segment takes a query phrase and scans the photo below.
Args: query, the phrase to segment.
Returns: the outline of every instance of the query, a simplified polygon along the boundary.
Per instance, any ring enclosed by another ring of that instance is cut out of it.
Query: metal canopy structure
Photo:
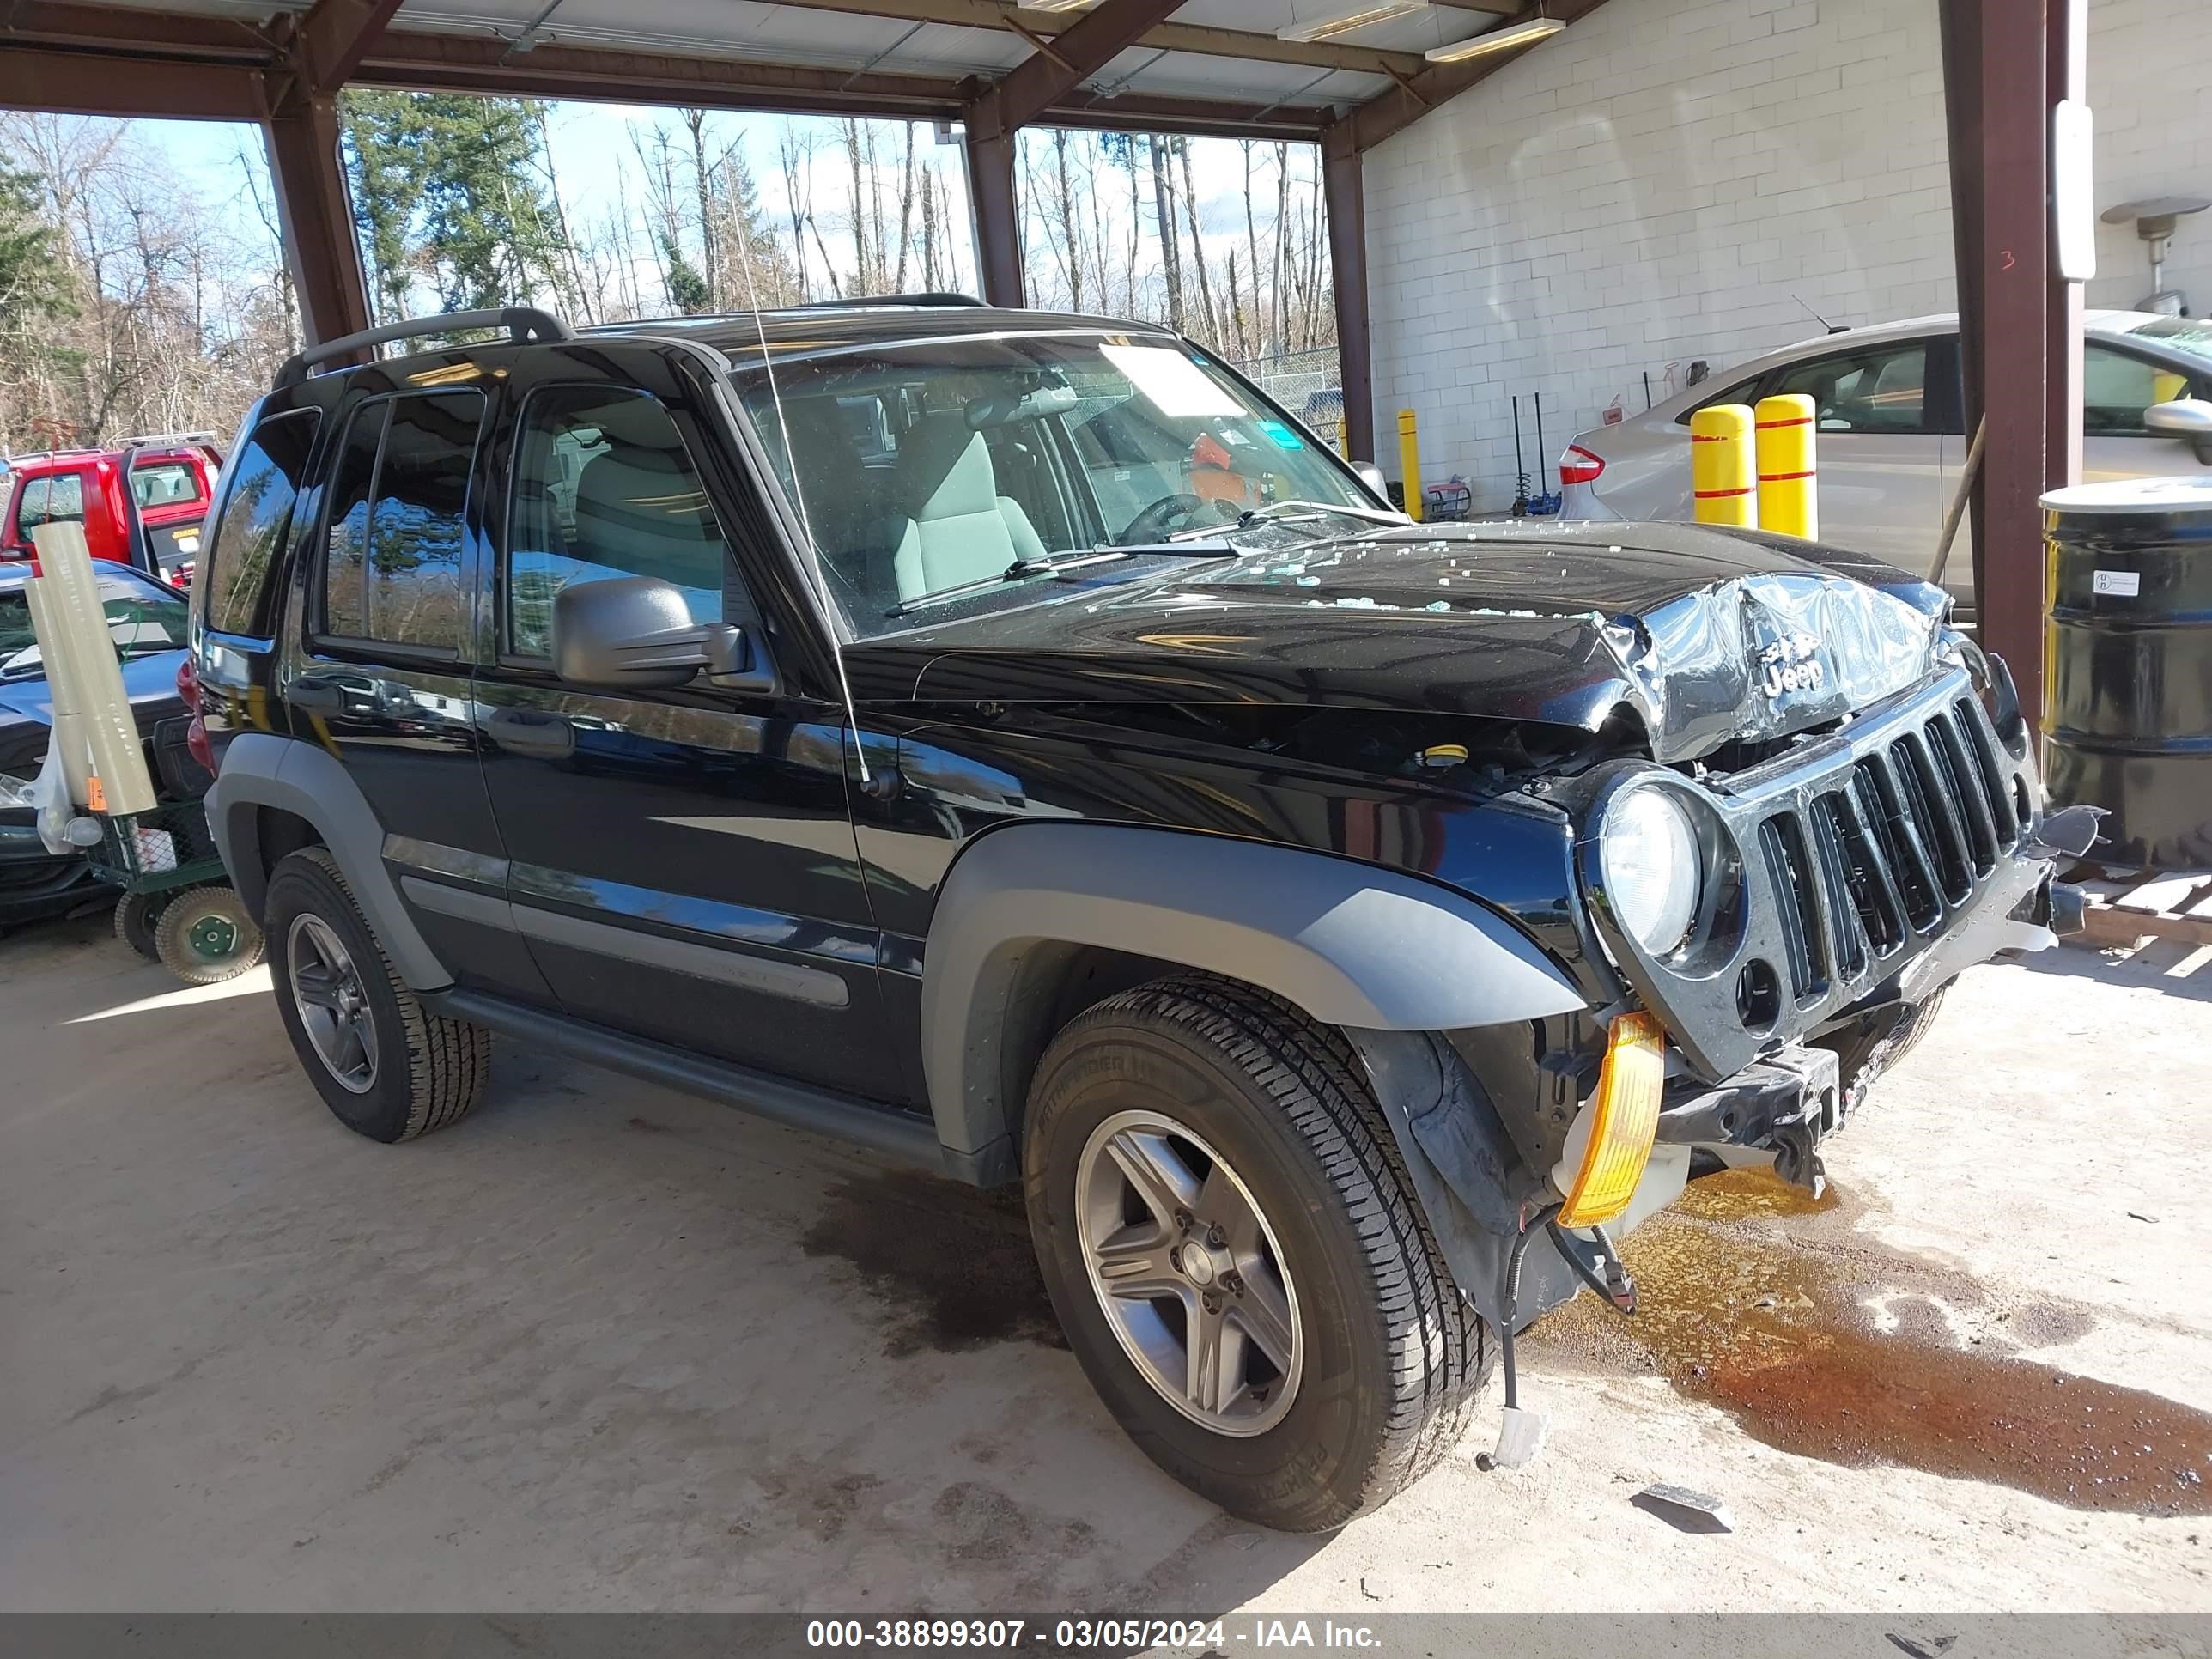
[[[0,6],[0,108],[254,122],[266,133],[287,246],[311,341],[356,331],[368,323],[366,291],[338,152],[337,93],[347,85],[732,109],[959,121],[963,125],[985,295],[1003,305],[1024,298],[1014,179],[1015,138],[1024,125],[1061,125],[1318,143],[1322,151],[1348,446],[1356,459],[1372,459],[1373,422],[1362,155],[1538,45],[1432,63],[1425,49],[1541,16],[1572,25],[1605,0],[1549,0],[1513,13],[1443,3],[1315,40],[1279,35],[1349,9],[1351,0],[1096,0],[1043,10],[989,0],[8,0]],[[2043,574],[2036,494],[2079,471],[2080,291],[2049,274],[2048,141],[2051,104],[2081,90],[2081,0],[1935,0],[1943,19],[1945,89],[1970,409],[1988,413],[1990,459],[1975,487],[1975,562],[1986,641],[2008,658],[2029,709],[2040,708]]]
[[[1044,125],[1321,143],[1325,146],[1348,427],[1363,448],[1372,424],[1364,278],[1364,216],[1357,155],[1518,55],[1506,49],[1456,64],[1431,64],[1425,50],[1534,15],[1442,3],[1309,40],[1282,38],[1344,9],[1341,0],[1094,0],[1088,9],[1042,9],[992,0],[183,0],[159,9],[125,0],[14,0],[0,11],[0,107],[254,122],[266,131],[290,261],[311,340],[356,331],[368,324],[366,294],[337,154],[337,94],[344,85],[957,122],[963,125],[985,297],[1011,306],[1024,299],[1014,181],[1015,137],[1024,125]],[[1571,21],[1603,0],[1557,0],[1551,15]]]

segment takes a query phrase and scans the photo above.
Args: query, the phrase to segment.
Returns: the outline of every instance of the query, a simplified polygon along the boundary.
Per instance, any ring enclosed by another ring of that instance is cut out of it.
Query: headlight
[[[1686,809],[1662,787],[1633,785],[1615,796],[1607,811],[1601,833],[1600,853],[1605,893],[1620,923],[1648,952],[1663,954],[1680,944],[1696,921],[1703,884],[1702,863],[1694,824]]]

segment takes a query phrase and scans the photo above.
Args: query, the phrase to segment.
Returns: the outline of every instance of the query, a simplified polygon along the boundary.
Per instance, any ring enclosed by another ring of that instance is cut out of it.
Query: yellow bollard
[[[1766,529],[1812,540],[1818,538],[1815,404],[1807,393],[1778,394],[1761,399],[1755,409],[1759,524]]]
[[[1754,420],[1752,410],[1743,404],[1715,405],[1695,412],[1692,418],[1693,514],[1698,523],[1757,528],[1759,521],[1753,449]]]
[[[1416,522],[1424,520],[1424,497],[1419,481],[1415,412],[1411,410],[1401,410],[1398,417],[1399,445],[1404,485],[1405,512]]]

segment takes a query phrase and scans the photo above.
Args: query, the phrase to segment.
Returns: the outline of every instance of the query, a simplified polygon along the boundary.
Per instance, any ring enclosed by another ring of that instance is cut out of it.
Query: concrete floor
[[[2183,977],[2075,951],[1971,974],[1926,1043],[1830,1154],[1843,1202],[1815,1214],[1778,1213],[1755,1193],[1655,1222],[1638,1240],[1650,1340],[1631,1340],[1587,1297],[1527,1344],[1523,1389],[1553,1419],[1552,1449],[1520,1474],[1479,1473],[1480,1431],[1449,1465],[1377,1516],[1329,1539],[1284,1539],[1231,1522],[1159,1474],[1123,1441],[1054,1336],[1017,1211],[691,1099],[501,1048],[493,1100],[455,1131],[390,1150],[343,1132],[298,1073],[261,977],[191,993],[80,921],[0,943],[0,1608],[27,1609],[616,1609],[1289,1611],[2212,1609],[2202,1480],[2212,1481],[2212,1349],[2197,1277],[2212,1249],[2203,1188],[2211,971]],[[2136,1481],[2103,1487],[2063,1422],[2014,1436],[1991,1406],[2024,1378],[2119,1416]],[[1629,1501],[1654,1479],[1703,1488],[1729,1505],[1734,1534],[1686,1534]],[[1921,1379],[1897,1422],[1847,1407],[1896,1374]]]

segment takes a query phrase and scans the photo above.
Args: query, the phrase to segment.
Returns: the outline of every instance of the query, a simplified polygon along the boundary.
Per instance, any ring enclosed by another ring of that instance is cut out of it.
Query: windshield
[[[2185,318],[2162,318],[2142,324],[2128,331],[2136,337],[2155,341],[2171,349],[2180,351],[2212,365],[2212,320]]]
[[[1396,522],[1303,431],[1197,352],[1164,338],[1106,335],[887,343],[779,361],[774,394],[764,370],[741,371],[737,386],[787,490],[795,483],[833,594],[861,637],[913,624],[915,613],[949,598],[991,609],[1018,599],[1024,580],[1060,571],[1086,581],[1121,580],[1168,557],[1225,556],[1219,538],[1271,525],[1275,545],[1295,524],[1303,540]]]
[[[188,638],[186,606],[180,599],[128,579],[101,575],[98,581],[110,635],[123,659],[184,647]],[[21,584],[0,589],[0,679],[19,679],[44,674],[43,659],[31,623],[27,591]]]

